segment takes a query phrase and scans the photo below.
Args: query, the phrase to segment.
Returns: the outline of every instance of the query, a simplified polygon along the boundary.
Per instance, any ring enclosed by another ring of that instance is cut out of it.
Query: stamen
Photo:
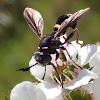
[[[66,72],[69,72],[73,78],[73,79],[77,77],[77,75],[73,72],[69,70]]]
[[[67,79],[68,81],[72,81],[68,76],[63,73],[62,73]]]
[[[69,95],[70,100],[72,100],[71,96]]]
[[[62,84],[61,83],[58,78],[54,75],[54,77],[58,84]]]
[[[64,100],[68,100],[66,96],[64,96]]]

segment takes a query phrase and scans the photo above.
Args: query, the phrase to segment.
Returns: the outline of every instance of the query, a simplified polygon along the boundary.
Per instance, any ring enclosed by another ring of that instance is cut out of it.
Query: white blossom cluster
[[[59,74],[59,77],[57,74],[52,65],[47,65],[46,68],[46,73],[43,81],[42,79],[44,74],[45,68],[46,67],[39,64],[36,65],[30,69],[31,74],[38,80],[41,82],[37,84],[32,83],[34,82],[26,81],[22,82],[16,85],[11,91],[10,100],[67,100],[66,95],[70,95],[71,92],[76,89],[84,89],[90,93],[93,93],[94,98],[96,98],[96,100],[99,100],[97,95],[99,90],[97,86],[99,83],[99,78],[97,77],[97,73],[99,76],[99,72],[100,58],[100,45],[96,46],[98,45],[92,44],[93,45],[88,44],[84,46],[80,46],[82,45],[76,43],[76,41],[72,41],[71,44],[65,45],[64,46],[68,51],[70,55],[70,57],[69,57],[68,53],[64,50],[63,52],[64,53],[59,55],[67,57],[65,58],[66,60],[63,59],[63,57],[57,59],[57,63],[55,60],[55,55],[52,55],[52,61],[51,61],[56,67]],[[29,63],[29,66],[34,65],[36,62],[34,56],[33,56]],[[83,44],[83,41],[79,41],[79,43]],[[62,39],[61,41],[63,41]],[[69,58],[71,57],[71,59]]]

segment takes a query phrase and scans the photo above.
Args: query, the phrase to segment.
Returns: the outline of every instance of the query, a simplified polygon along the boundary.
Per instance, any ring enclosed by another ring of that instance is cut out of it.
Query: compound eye
[[[48,49],[48,47],[42,47],[42,49]]]

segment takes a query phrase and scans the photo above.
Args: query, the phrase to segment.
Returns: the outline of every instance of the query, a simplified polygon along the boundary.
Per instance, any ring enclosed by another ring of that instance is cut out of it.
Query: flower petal
[[[45,69],[44,65],[42,68],[42,65],[38,64],[30,68],[30,71],[31,73],[36,79],[41,80],[42,79],[44,74]],[[33,57],[35,56],[33,56],[29,63],[29,66],[31,66],[35,64],[36,62],[35,58]]]
[[[88,84],[88,83],[92,77],[89,70],[85,69],[81,69],[83,70],[79,73],[79,75],[73,82],[68,85],[64,85],[65,88],[71,90],[72,90],[81,86],[84,85]]]
[[[75,55],[75,57],[77,53],[81,46],[82,45],[79,45],[83,43],[83,41],[78,41],[80,44],[76,43],[76,41],[72,41],[71,44],[70,43],[67,47],[68,51],[71,56]]]
[[[80,49],[78,55],[79,53],[78,60],[80,61],[78,61],[80,66],[83,66],[89,62],[96,53],[97,51],[97,46],[95,45],[87,45],[85,46]]]
[[[57,87],[59,86],[56,84],[51,84],[47,82],[41,82],[43,83],[39,83],[37,86],[42,89],[42,90],[45,94],[47,99],[50,100],[64,100],[62,99],[58,99],[61,98],[62,98],[62,95],[60,95],[61,93],[61,87]],[[58,96],[59,98],[57,98]],[[55,99],[56,97],[57,99]]]
[[[63,35],[62,36],[60,36],[60,42],[64,43],[65,42],[65,39],[64,38],[67,38],[66,34]],[[63,38],[63,37],[65,37]]]
[[[64,35],[60,36],[60,42],[63,43],[65,42],[65,39],[63,38],[67,38],[66,34],[65,33]],[[67,43],[66,43],[62,46],[65,46],[66,48]]]
[[[75,58],[78,52],[81,47],[80,43],[81,45],[83,42],[84,41],[79,41],[80,44],[76,43],[76,41],[72,41],[70,45],[69,43],[68,47],[67,45],[66,48],[68,51],[70,55],[73,59]],[[64,49],[64,53],[67,59],[67,61],[69,57],[66,51]],[[69,60],[70,60],[70,59],[69,58]]]
[[[11,93],[10,100],[34,100],[32,99],[37,100],[47,100],[45,95],[42,90],[35,85],[31,82],[27,81],[23,81],[25,82],[22,82],[18,84],[12,89]]]
[[[97,73],[98,77],[99,78],[95,80],[92,85],[92,89],[93,95],[95,100],[99,100],[100,98],[100,87],[99,89],[100,81],[100,44],[97,48],[97,52],[95,56],[91,59],[89,63],[92,68],[93,66],[95,67],[91,70],[96,73]]]
[[[36,61],[34,56],[33,55],[29,63],[29,66],[31,66],[37,63],[37,61]]]

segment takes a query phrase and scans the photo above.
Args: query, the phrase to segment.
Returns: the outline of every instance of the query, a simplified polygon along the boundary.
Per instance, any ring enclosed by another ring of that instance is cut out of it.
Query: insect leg
[[[65,40],[65,42],[61,44],[63,45],[64,44],[66,43],[71,44],[69,41],[74,35],[77,31],[77,38],[76,43],[83,46],[83,44],[79,43],[79,32],[77,28],[75,28],[73,32],[66,38],[63,36],[63,37]]]
[[[57,67],[59,71],[59,79],[61,83],[63,89],[63,83],[62,74],[59,66],[56,60]]]
[[[56,60],[55,58],[56,62],[59,57],[59,54],[56,50]]]
[[[76,31],[78,31],[77,27],[75,30],[74,28],[74,31],[66,38],[64,43],[62,43],[62,45],[66,43],[68,43],[69,40],[73,37],[76,32],[77,32],[77,43],[79,39],[79,33]]]
[[[46,72],[46,65],[45,68],[44,74],[42,80],[44,80]]]
[[[59,66],[57,62],[58,57],[59,59],[59,54],[56,50],[56,56],[55,60],[57,65],[57,67],[60,73],[60,71]]]
[[[63,39],[66,40],[66,38],[63,34]],[[69,41],[66,43],[71,44]]]
[[[24,71],[22,72],[26,71],[29,71],[29,69],[37,64],[39,63],[37,63],[33,65],[25,68],[22,68],[15,71]]]
[[[78,43],[79,39],[79,32],[77,28],[76,27],[77,33],[77,39],[76,43],[80,44]]]
[[[76,27],[77,33],[77,38],[76,43],[82,46],[84,45],[80,43],[79,42],[79,32],[77,28]]]
[[[67,50],[66,51],[70,59],[76,66],[75,66],[78,70],[78,68],[82,69],[82,67],[77,64],[76,63],[72,58],[69,53],[67,49],[66,48],[62,46],[63,47],[59,47],[63,50]]]
[[[59,75],[60,81],[62,85],[63,88],[63,81],[61,76],[61,72],[59,66],[57,62],[58,57],[59,59],[59,54],[56,50],[56,57],[55,62],[56,60],[57,67],[59,71]]]
[[[61,83],[60,77],[58,72],[57,71],[57,70],[54,64],[50,62],[49,64],[52,65],[56,72],[58,76],[58,79],[60,82]]]

